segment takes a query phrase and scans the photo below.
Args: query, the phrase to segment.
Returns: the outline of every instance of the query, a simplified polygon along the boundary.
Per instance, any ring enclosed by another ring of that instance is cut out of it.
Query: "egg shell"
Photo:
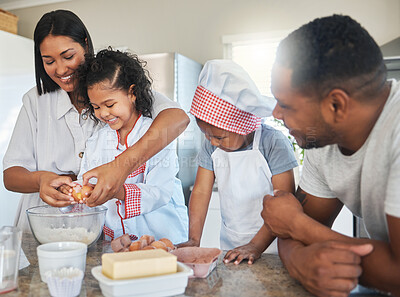
[[[142,243],[139,241],[135,241],[134,243],[133,241],[129,247],[130,252],[131,251],[135,251],[143,249],[142,248]]]
[[[162,249],[166,251],[168,251],[168,249],[165,243],[161,241],[155,241],[151,243],[151,246],[154,246],[155,248]]]
[[[150,246],[146,246],[141,250],[146,250],[157,249],[153,246],[149,245]]]
[[[72,189],[73,189],[72,194],[72,196],[76,202],[79,202],[86,198],[90,195],[94,188],[93,187],[89,185],[81,186],[80,184],[76,184]],[[87,193],[89,194],[86,194]]]
[[[154,236],[148,235],[145,235],[141,236],[139,240],[145,241],[146,243],[146,245],[150,245],[151,243],[155,241],[155,240]]]
[[[175,247],[171,241],[167,238],[162,238],[158,240],[162,242],[165,244],[165,245],[171,249],[174,249]]]

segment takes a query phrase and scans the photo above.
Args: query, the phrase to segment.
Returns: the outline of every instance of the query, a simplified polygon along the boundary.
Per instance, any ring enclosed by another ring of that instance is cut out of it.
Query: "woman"
[[[83,23],[72,11],[58,10],[47,13],[39,20],[34,33],[36,86],[24,95],[22,108],[18,117],[11,140],[3,161],[5,186],[8,190],[24,193],[17,211],[15,224],[26,231],[28,227],[25,212],[27,208],[45,203],[59,207],[69,205],[71,197],[58,191],[58,187],[75,179],[78,172],[86,141],[101,126],[89,118],[82,115],[83,106],[80,100],[74,94],[75,81],[74,76],[75,71],[85,58],[85,54],[94,54],[91,37]],[[145,135],[135,144],[113,161],[87,172],[83,177],[84,184],[93,176],[99,181],[87,202],[89,206],[99,205],[115,195],[116,191],[121,188],[128,175],[153,156],[178,136],[187,126],[189,119],[184,111],[175,103],[157,92],[153,92],[154,98],[154,107],[152,113],[155,120]]]

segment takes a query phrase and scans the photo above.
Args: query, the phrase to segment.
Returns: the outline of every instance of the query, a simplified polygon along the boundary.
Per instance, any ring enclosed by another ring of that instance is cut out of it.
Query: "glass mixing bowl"
[[[69,241],[75,241],[82,242],[90,246],[97,241],[101,234],[104,224],[107,207],[103,206],[89,207],[84,204],[76,204],[69,206],[60,208],[49,206],[49,205],[33,207],[26,210],[30,227],[35,238],[41,244],[52,242]]]

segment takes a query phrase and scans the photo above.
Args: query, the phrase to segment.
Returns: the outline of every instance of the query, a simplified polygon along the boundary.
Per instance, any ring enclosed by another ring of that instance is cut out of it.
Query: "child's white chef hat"
[[[219,128],[243,135],[246,135],[254,131],[261,123],[261,117],[266,117],[271,115],[276,103],[275,99],[261,95],[255,84],[248,74],[242,67],[230,60],[210,60],[204,66],[199,77],[199,82],[193,100],[190,112],[197,118]]]

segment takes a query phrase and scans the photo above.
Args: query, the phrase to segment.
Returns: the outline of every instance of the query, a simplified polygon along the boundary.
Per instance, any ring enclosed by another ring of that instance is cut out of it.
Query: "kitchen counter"
[[[290,277],[287,271],[283,266],[278,256],[270,254],[263,254],[261,258],[252,265],[244,263],[238,265],[230,264],[226,265],[222,263],[220,259],[216,269],[205,279],[190,279],[184,295],[179,296],[279,296],[312,296],[296,281]],[[37,243],[31,234],[24,234],[22,241],[22,247],[31,265],[19,271],[19,289],[3,295],[8,297],[17,296],[49,296],[49,292],[46,284],[40,281],[40,277],[36,252]],[[85,275],[80,296],[103,296],[100,289],[97,280],[91,275],[91,270],[93,266],[101,265],[101,254],[111,251],[110,243],[100,239],[96,244],[88,249]],[[359,294],[353,295],[359,297],[364,295]],[[378,295],[367,295],[370,296],[380,296]]]

